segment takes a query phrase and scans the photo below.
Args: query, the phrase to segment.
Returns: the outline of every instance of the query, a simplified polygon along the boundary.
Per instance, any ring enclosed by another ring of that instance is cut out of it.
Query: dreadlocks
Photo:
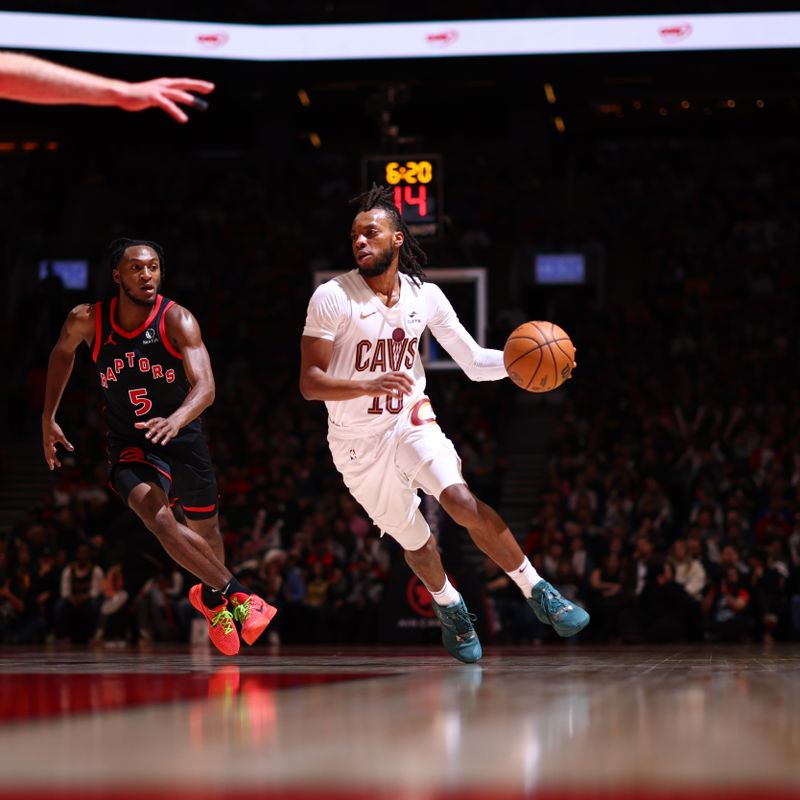
[[[411,234],[405,222],[399,213],[393,199],[393,191],[390,187],[380,186],[373,183],[371,189],[355,198],[351,202],[352,206],[357,204],[359,213],[376,209],[383,210],[391,218],[394,230],[400,230],[404,235],[404,240],[399,252],[399,260],[398,267],[400,271],[410,276],[417,285],[422,285],[426,277],[422,269],[427,263],[427,257],[416,238]]]
[[[162,247],[155,242],[143,239],[133,239],[122,237],[114,240],[109,244],[108,251],[108,259],[111,270],[116,269],[123,256],[126,249],[133,246],[143,246],[151,248],[157,255],[159,259],[161,275],[163,281],[164,269],[164,252]]]

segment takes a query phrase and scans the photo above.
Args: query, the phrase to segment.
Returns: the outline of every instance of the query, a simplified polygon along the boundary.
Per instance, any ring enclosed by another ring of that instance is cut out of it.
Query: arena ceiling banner
[[[783,12],[518,19],[387,23],[274,25],[237,24],[19,12],[0,12],[0,48],[280,62],[504,56],[645,52],[674,52],[800,48],[800,12]]]

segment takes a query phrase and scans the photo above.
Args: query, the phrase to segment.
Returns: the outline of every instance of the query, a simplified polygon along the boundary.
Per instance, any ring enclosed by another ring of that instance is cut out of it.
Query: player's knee
[[[170,526],[175,527],[176,522],[167,497],[161,490],[151,485],[142,483],[133,488],[127,498],[127,503],[142,521],[148,529],[155,533]]]
[[[438,552],[435,540],[433,536],[429,533],[427,540],[421,547],[414,549],[404,549],[404,553],[405,557],[408,562],[417,562],[428,559]]]
[[[134,509],[147,528],[161,540],[173,537],[177,532],[177,527],[175,519],[169,507],[152,503],[145,503]]]
[[[205,527],[198,529],[190,525],[194,529],[210,546],[214,547],[218,544],[222,543],[222,536],[221,531],[218,525],[209,528]]]
[[[480,504],[476,498],[463,483],[445,488],[440,497],[440,501],[448,513],[457,524],[467,528],[475,527],[482,524],[482,516]]]

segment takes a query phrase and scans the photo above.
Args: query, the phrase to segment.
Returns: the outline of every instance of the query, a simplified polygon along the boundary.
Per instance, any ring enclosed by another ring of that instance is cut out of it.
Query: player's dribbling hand
[[[367,382],[368,387],[366,394],[369,396],[376,396],[391,395],[395,396],[404,395],[408,395],[412,393],[414,384],[412,379],[406,373],[400,372],[390,372],[382,375],[372,380]]]
[[[149,440],[154,444],[160,444],[165,445],[178,434],[180,427],[177,422],[173,421],[169,418],[156,417],[144,422],[135,423],[136,429],[147,430],[145,438]]]
[[[68,441],[59,425],[53,420],[43,421],[43,440],[44,458],[51,472],[56,467],[61,467],[61,463],[57,455],[56,444],[60,443],[67,451],[72,452],[74,449],[73,445]]]

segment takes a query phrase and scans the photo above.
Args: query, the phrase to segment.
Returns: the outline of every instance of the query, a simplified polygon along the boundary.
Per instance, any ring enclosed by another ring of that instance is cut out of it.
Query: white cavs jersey
[[[481,348],[460,322],[452,306],[438,286],[430,283],[417,284],[406,274],[398,273],[400,281],[399,301],[391,308],[382,303],[357,270],[353,270],[318,286],[310,301],[303,336],[333,340],[333,353],[327,374],[340,379],[359,380],[374,378],[385,372],[405,372],[413,379],[414,387],[410,396],[361,397],[340,401],[326,401],[331,431],[334,435],[368,434],[387,427],[424,395],[426,380],[419,353],[419,342],[426,325],[444,348],[472,380],[494,380],[506,377],[501,351]]]

